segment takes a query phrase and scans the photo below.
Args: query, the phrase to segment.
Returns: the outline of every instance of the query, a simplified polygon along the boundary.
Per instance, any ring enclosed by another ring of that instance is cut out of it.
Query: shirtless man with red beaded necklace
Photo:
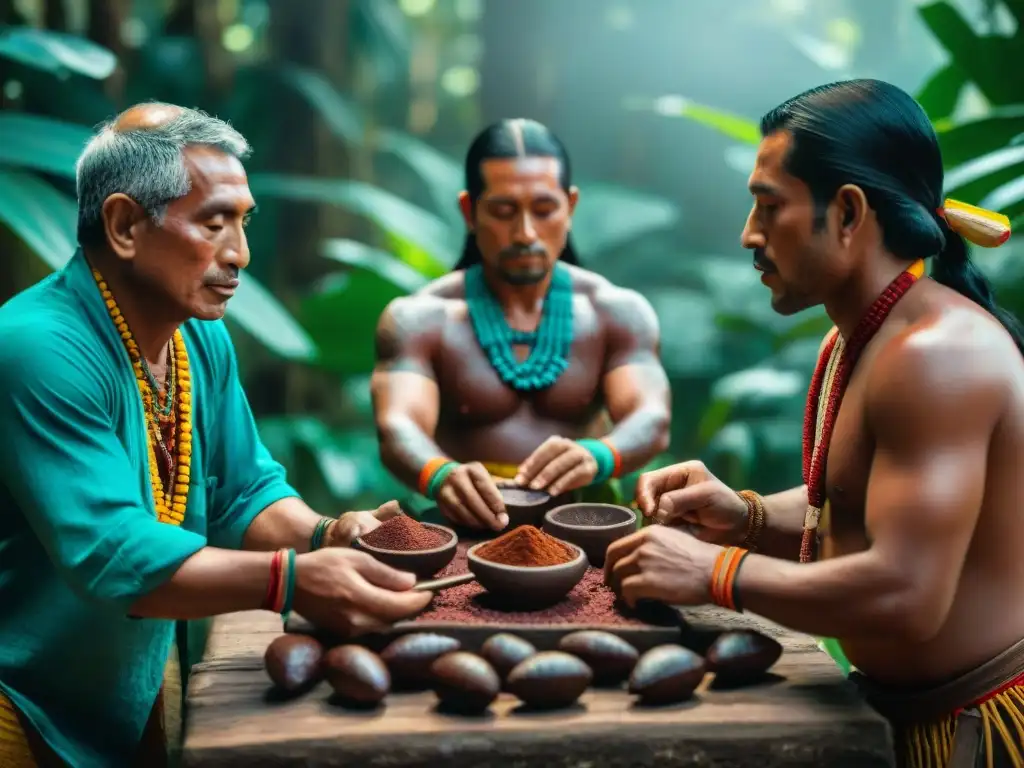
[[[789,100],[762,118],[762,144],[748,187],[756,200],[742,235],[778,312],[787,315],[822,304],[837,327],[825,340],[809,397],[804,486],[764,498],[748,490],[735,494],[696,460],[646,474],[638,486],[638,505],[660,522],[612,545],[606,560],[606,577],[629,604],[646,597],[677,604],[710,603],[754,612],[797,630],[828,638],[848,658],[866,698],[894,723],[900,765],[922,768],[973,766],[982,758],[991,766],[1024,766],[1024,559],[1021,554],[1024,483],[1018,473],[1024,451],[1024,336],[1015,318],[994,304],[991,288],[969,259],[963,238],[992,248],[1010,236],[1006,218],[942,198],[943,170],[937,139],[923,111],[906,93],[883,82],[861,80],[823,86]],[[931,277],[921,274],[930,256]]]

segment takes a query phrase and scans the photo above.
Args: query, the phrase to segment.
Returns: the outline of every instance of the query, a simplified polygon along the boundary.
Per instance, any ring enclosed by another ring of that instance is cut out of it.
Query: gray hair
[[[116,127],[118,117],[102,125],[96,134],[86,145],[76,164],[76,180],[78,204],[78,239],[82,245],[98,245],[106,242],[101,210],[105,200],[114,193],[125,194],[143,207],[156,223],[161,223],[168,204],[188,194],[191,184],[182,153],[187,146],[210,146],[240,159],[247,157],[252,150],[246,139],[226,122],[198,110],[158,104],[182,111],[162,124],[121,130]]]

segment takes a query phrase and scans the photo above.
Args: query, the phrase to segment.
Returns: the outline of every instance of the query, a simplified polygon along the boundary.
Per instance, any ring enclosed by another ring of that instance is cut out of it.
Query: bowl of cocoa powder
[[[545,491],[527,488],[504,482],[497,485],[499,492],[502,497],[509,520],[507,529],[511,530],[522,525],[541,526],[545,513],[560,503],[564,503],[569,499],[564,494],[556,499]]]
[[[573,503],[554,508],[545,514],[542,530],[555,537],[582,547],[593,567],[603,567],[607,550],[611,543],[636,531],[637,514],[632,510],[623,506],[599,503]]]
[[[457,534],[451,529],[440,525],[420,522],[404,514],[399,514],[384,522],[377,528],[354,541],[354,547],[366,552],[382,562],[397,569],[414,573],[420,579],[429,578],[447,566],[455,556],[458,543]]]
[[[535,609],[552,605],[563,599],[582,579],[588,568],[588,560],[582,548],[549,535],[533,526],[522,525],[492,540],[473,545],[467,552],[468,566],[481,586],[497,600],[506,605],[520,609]]]

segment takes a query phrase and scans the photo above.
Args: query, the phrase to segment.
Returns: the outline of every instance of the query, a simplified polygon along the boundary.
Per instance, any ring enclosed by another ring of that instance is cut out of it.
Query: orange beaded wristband
[[[437,457],[430,460],[424,465],[419,474],[417,487],[420,494],[427,495],[428,488],[433,475],[443,466],[451,462],[450,459],[443,457]]]
[[[606,438],[601,438],[600,442],[604,444],[610,451],[614,459],[614,467],[610,477],[616,478],[619,477],[622,466],[622,461],[621,456],[613,444]]]
[[[735,591],[735,579],[739,568],[744,559],[750,554],[747,550],[737,547],[728,547],[721,550],[716,558],[712,573],[710,586],[711,598],[716,605],[737,611],[743,611],[737,605]]]

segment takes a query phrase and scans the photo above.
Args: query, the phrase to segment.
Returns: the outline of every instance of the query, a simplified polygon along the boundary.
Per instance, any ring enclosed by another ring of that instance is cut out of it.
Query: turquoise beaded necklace
[[[465,295],[470,316],[478,342],[487,355],[494,369],[507,385],[518,391],[536,391],[550,387],[568,366],[571,347],[573,341],[572,280],[569,269],[560,263],[556,263],[544,305],[541,320],[536,333],[509,328],[501,305],[486,284],[481,265],[475,265],[465,271]],[[515,358],[513,345],[526,345],[532,347],[529,356],[521,362]]]

